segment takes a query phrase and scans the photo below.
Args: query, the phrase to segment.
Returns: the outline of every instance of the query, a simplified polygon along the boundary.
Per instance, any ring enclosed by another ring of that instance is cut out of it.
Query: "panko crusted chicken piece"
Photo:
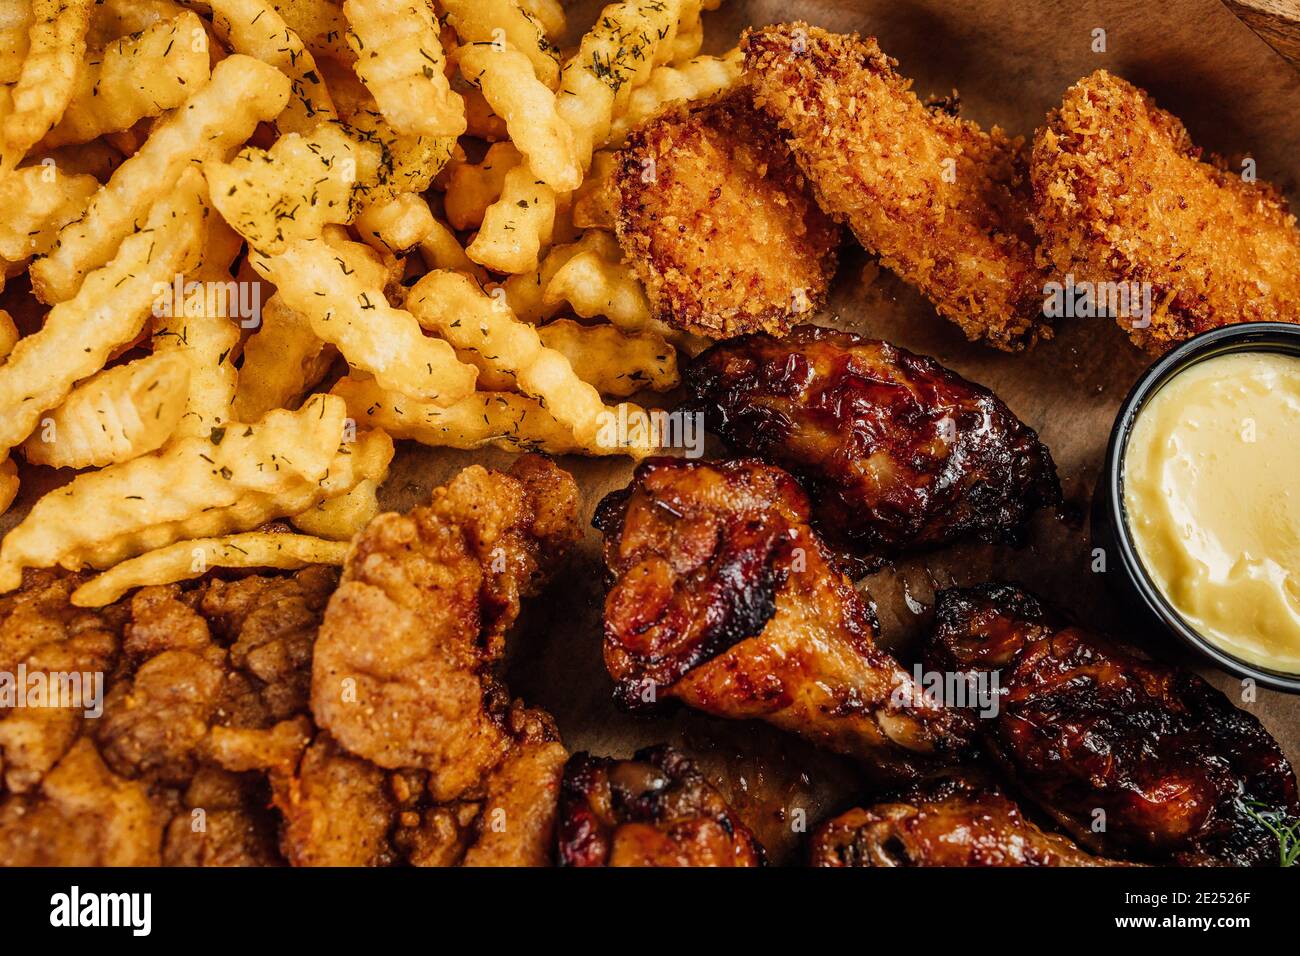
[[[1041,258],[1061,276],[1072,275],[1076,283],[1115,283],[1129,295],[1105,306],[1138,346],[1158,353],[1195,334],[1226,324],[1257,321],[1300,322],[1300,233],[1283,194],[1267,182],[1246,180],[1219,157],[1202,155],[1177,117],[1157,107],[1147,93],[1102,69],[1072,85],[1034,140],[1031,171]]]
[[[616,700],[626,708],[645,710],[671,698],[715,716],[762,719],[837,752],[859,758],[883,777],[907,778],[956,756],[964,747],[969,728],[968,717],[927,697],[897,662],[873,643],[878,627],[873,610],[831,562],[831,556],[809,525],[809,502],[794,478],[780,469],[751,459],[714,463],[655,457],[639,464],[630,487],[605,497],[593,522],[605,534],[604,557],[613,582],[604,607],[604,658],[616,686]]]
[[[1035,598],[1013,585],[993,585],[943,591],[937,597],[935,627],[925,663],[930,670],[995,674],[1002,692],[997,717],[977,722],[983,744],[1023,791],[1090,850],[1137,860],[1192,865],[1258,865],[1278,862],[1278,839],[1247,807],[1294,817],[1300,812],[1295,775],[1278,745],[1256,718],[1232,705],[1228,699],[1195,674],[1151,659],[1137,649],[1061,621]]]
[[[746,826],[687,757],[664,745],[638,751],[631,760],[600,759],[581,752],[570,758],[565,768],[559,804],[557,831],[559,865],[585,867],[752,867],[764,865],[766,853]]]
[[[518,616],[521,598],[534,592],[578,535],[576,485],[569,475],[539,456],[523,456],[507,474],[472,466],[433,493],[431,504],[404,515],[380,514],[355,539],[315,644],[311,709],[320,731],[297,773],[277,789],[277,802],[288,818],[287,854],[296,863],[382,864],[398,856],[420,864],[548,863],[559,774],[566,756],[549,715],[513,704],[491,671],[503,652],[504,635]],[[344,803],[367,809],[369,826],[340,828],[333,814]]]
[[[175,586],[141,588],[133,597],[93,611],[71,607],[69,596],[85,578],[56,571],[27,571],[23,589],[0,599],[0,651],[5,669],[22,662],[28,673],[102,675],[102,713],[90,702],[77,707],[10,708],[0,714],[0,755],[3,759],[5,795],[0,799],[0,863],[10,865],[274,865],[283,861],[276,847],[276,821],[265,776],[244,766],[227,766],[230,736],[284,736],[282,716],[305,708],[311,643],[337,574],[332,568],[310,567],[294,575],[205,582],[188,590]]]
[[[854,808],[822,824],[812,835],[810,862],[815,867],[972,867],[1107,866],[1115,863],[1086,853],[1065,836],[1043,831],[996,785],[970,773],[943,776],[921,783],[893,799],[865,808]]]
[[[754,108],[748,91],[742,88],[701,104],[671,108],[635,130],[616,158],[613,186],[617,235],[624,253],[642,282],[657,318],[689,332],[717,339],[759,330],[780,334],[801,314],[809,313],[823,303],[836,266],[841,229],[819,208],[772,120]]]
[[[995,126],[990,132],[921,101],[873,38],[834,34],[804,23],[787,23],[747,31],[740,42],[755,103],[778,123],[825,212],[848,224],[864,248],[931,300],[940,314],[955,322],[969,338],[1009,351],[1019,351],[1052,334],[1042,319],[1043,280],[1034,260],[1026,152],[1020,140],[1009,139]]]
[[[804,482],[814,500],[818,529],[831,540],[847,543],[872,556],[888,556],[940,545],[969,534],[993,541],[1016,541],[1035,508],[1060,502],[1060,490],[1051,456],[1034,431],[1022,423],[993,393],[928,359],[885,342],[805,324],[780,341],[761,333],[715,345],[692,361],[685,376],[695,407],[704,410],[711,426],[738,450],[785,466]]]

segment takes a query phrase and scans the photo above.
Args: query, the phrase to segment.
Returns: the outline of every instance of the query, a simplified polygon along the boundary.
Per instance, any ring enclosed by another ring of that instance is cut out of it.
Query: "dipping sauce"
[[[1268,352],[1236,352],[1208,358],[1173,375],[1141,409],[1126,445],[1123,478],[1125,512],[1137,552],[1151,579],[1184,621],[1221,650],[1246,662],[1284,673],[1300,673],[1300,357]]]

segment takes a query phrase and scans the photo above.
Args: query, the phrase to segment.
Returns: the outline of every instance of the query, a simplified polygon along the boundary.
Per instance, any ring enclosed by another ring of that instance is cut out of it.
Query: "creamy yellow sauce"
[[[1184,620],[1208,640],[1236,658],[1277,671],[1300,674],[1300,358],[1275,353],[1245,352],[1212,357],[1176,374],[1144,405],[1130,434],[1124,461],[1124,504],[1137,551],[1152,580]]]

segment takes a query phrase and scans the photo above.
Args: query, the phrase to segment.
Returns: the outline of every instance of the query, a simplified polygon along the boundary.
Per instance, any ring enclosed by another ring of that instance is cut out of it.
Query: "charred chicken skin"
[[[668,698],[714,715],[740,719],[760,718],[838,752],[861,758],[884,774],[909,776],[962,748],[968,717],[926,697],[896,662],[874,644],[877,625],[874,613],[843,574],[836,570],[824,545],[808,525],[809,507],[805,493],[787,472],[751,459],[711,463],[657,457],[641,463],[629,488],[606,497],[598,509],[594,524],[605,534],[604,558],[614,580],[604,608],[604,656],[621,705],[640,710]]]
[[[557,862],[563,866],[600,867],[760,867],[765,859],[763,848],[722,797],[686,757],[666,745],[640,750],[632,760],[599,759],[582,752],[570,758],[565,768],[559,803]]]
[[[1010,585],[942,591],[937,600],[935,630],[927,655],[930,669],[996,673],[1003,693],[997,718],[978,722],[983,743],[1021,788],[1087,847],[1109,854],[1182,865],[1257,865],[1277,861],[1278,839],[1247,810],[1252,804],[1293,817],[1299,810],[1295,775],[1276,742],[1254,717],[1240,710],[1198,676],[1151,659],[1134,648],[1061,622],[1032,596]]]
[[[812,836],[811,865],[822,867],[1013,867],[1114,865],[1110,862],[1084,852],[1064,835],[1045,832],[1023,814],[1019,806],[994,785],[976,774],[951,775],[922,783],[894,800],[848,811],[823,824]]]
[[[1060,490],[1051,456],[1034,431],[1024,424],[990,391],[966,380],[931,360],[881,341],[805,324],[782,340],[758,333],[718,344],[697,357],[685,375],[696,406],[706,412],[714,428],[737,449],[787,467],[805,482],[816,504],[819,526],[827,535],[874,555],[891,555],[939,545],[968,534],[991,540],[1015,540],[1035,508],[1060,502]]]

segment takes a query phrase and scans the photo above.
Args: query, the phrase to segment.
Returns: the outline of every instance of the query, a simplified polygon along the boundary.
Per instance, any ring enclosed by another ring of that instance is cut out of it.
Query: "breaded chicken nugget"
[[[612,185],[618,237],[659,318],[687,331],[716,338],[763,330],[778,335],[823,302],[836,266],[841,229],[819,209],[773,122],[755,109],[746,90],[739,90],[691,107],[672,108],[633,132],[617,157]]]
[[[800,22],[747,31],[741,42],[756,102],[789,134],[792,150],[814,186],[820,206],[838,219],[847,221],[863,246],[897,274],[917,287],[972,340],[981,339],[1003,350],[1017,351],[1052,333],[1042,321],[1042,278],[1033,261],[1026,154],[1020,139],[1010,140],[995,126],[990,132],[922,103],[873,38],[833,34]]]
[[[1268,183],[1245,181],[1216,156],[1205,162],[1179,119],[1157,107],[1147,93],[1101,69],[1073,85],[1034,141],[1031,178],[1037,205],[1034,221],[1041,240],[1040,256],[1061,275],[1073,275],[1075,282],[1149,283],[1151,313],[1118,318],[1136,344],[1157,353],[1199,332],[1222,325],[1250,321],[1300,322],[1300,233],[1281,193]]]

